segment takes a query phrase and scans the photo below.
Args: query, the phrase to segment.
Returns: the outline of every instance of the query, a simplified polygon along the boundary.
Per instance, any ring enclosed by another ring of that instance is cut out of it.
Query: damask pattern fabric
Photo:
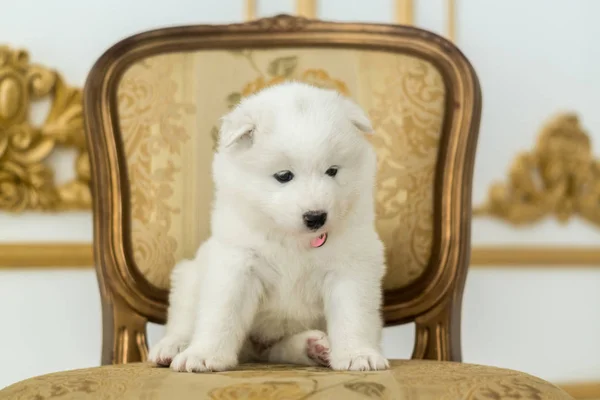
[[[297,400],[354,399],[457,400],[463,399],[476,400],[490,399],[495,400],[545,400],[572,399],[564,391],[540,379],[514,371],[468,364],[412,360],[408,361],[392,361],[392,370],[377,372],[335,372],[325,368],[296,367],[280,365],[268,366],[247,365],[235,371],[206,374],[177,373],[165,368],[157,368],[147,364],[128,364],[63,372],[37,377],[18,383],[0,391],[0,400],[51,400],[84,400],[88,399],[119,400],[139,399],[148,400],[199,400],[203,399],[220,400]]]
[[[386,289],[402,288],[417,279],[426,268],[431,253],[433,220],[433,183],[444,113],[444,85],[440,74],[431,64],[414,57],[384,52],[346,49],[278,49],[274,50],[212,51],[167,54],[146,59],[130,68],[124,75],[119,88],[119,111],[128,168],[131,197],[134,256],[138,267],[151,283],[160,288],[169,288],[169,274],[176,261],[193,256],[200,243],[209,236],[209,214],[213,188],[210,171],[213,152],[216,144],[219,118],[244,97],[268,86],[291,79],[333,89],[356,100],[369,114],[376,129],[372,141],[378,153],[377,228],[387,248],[388,273],[384,285]]]

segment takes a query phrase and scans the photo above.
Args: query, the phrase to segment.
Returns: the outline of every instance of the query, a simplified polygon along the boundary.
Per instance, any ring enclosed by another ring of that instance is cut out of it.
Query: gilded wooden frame
[[[136,61],[161,53],[213,49],[300,47],[358,48],[410,54],[434,64],[442,75],[447,91],[445,116],[435,179],[434,240],[431,260],[423,276],[404,290],[386,292],[383,312],[387,326],[415,321],[417,332],[413,358],[460,360],[460,307],[470,252],[470,220],[472,175],[481,108],[480,87],[474,70],[462,53],[449,41],[434,34],[412,27],[392,25],[325,22],[283,15],[240,24],[183,26],[145,32],[128,38],[111,47],[96,63],[89,74],[84,91],[84,113],[86,120],[86,133],[91,162],[94,218],[94,251],[103,302],[104,328],[103,363],[139,361],[146,358],[145,335],[145,321],[165,323],[168,293],[151,285],[136,268],[132,253],[126,161],[122,146],[117,111],[117,88],[123,73]]]

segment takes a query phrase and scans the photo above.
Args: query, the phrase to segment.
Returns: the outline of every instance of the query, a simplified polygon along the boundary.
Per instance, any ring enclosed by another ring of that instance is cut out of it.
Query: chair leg
[[[118,298],[114,296],[103,296],[102,300],[103,316],[103,333],[102,356],[102,365],[121,364],[146,361],[148,354],[147,336],[146,332],[147,320],[133,311],[124,301]]]
[[[461,302],[459,298],[450,298],[427,313],[418,317],[415,321],[416,327],[416,338],[412,358],[443,361],[451,361],[462,362],[461,334]]]

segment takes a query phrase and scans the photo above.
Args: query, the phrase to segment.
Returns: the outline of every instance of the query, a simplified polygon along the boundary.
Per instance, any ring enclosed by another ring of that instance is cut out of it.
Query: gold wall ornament
[[[67,86],[61,76],[55,71],[29,62],[29,54],[23,50],[0,46],[0,210],[19,212],[27,210],[52,211],[87,209],[91,208],[89,159],[83,133],[82,96],[80,89]],[[76,178],[64,184],[57,185],[54,180],[54,173],[48,162],[48,158],[57,147],[73,148],[78,152],[75,164]],[[30,119],[31,106],[35,102],[49,97],[51,103],[50,110],[42,126],[35,126]]]
[[[568,113],[556,115],[541,129],[535,147],[532,151],[519,154],[514,160],[509,170],[507,183],[494,183],[489,191],[487,202],[474,210],[475,215],[485,215],[495,217],[516,225],[531,224],[549,216],[554,216],[561,222],[566,222],[576,214],[591,223],[600,226],[600,161],[593,159],[590,137],[582,127],[576,114]]]

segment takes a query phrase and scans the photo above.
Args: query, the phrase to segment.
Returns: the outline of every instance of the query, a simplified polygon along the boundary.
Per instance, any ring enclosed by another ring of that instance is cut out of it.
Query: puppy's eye
[[[285,183],[290,181],[293,179],[294,175],[291,171],[285,170],[286,171],[281,171],[276,173],[273,175],[276,180],[281,183]]]
[[[338,168],[336,167],[330,167],[326,172],[327,175],[331,177],[335,177],[338,171]]]

